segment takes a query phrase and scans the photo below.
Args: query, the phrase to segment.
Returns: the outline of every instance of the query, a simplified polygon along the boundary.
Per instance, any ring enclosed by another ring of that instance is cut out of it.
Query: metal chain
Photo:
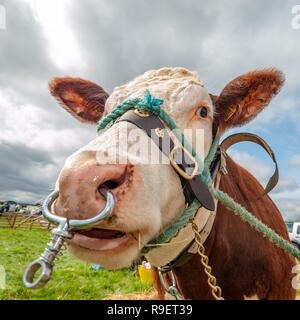
[[[195,240],[198,246],[197,252],[201,257],[201,262],[204,267],[205,272],[208,277],[208,284],[211,288],[211,292],[213,296],[216,300],[225,300],[222,296],[222,291],[220,287],[216,285],[216,278],[211,274],[212,270],[211,266],[209,266],[208,261],[208,257],[205,253],[205,249],[201,241],[201,237],[198,230],[198,226],[193,222],[192,223],[192,229],[195,235]]]

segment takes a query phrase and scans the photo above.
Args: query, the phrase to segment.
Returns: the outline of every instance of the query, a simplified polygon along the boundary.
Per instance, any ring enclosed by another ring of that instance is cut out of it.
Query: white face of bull
[[[55,186],[59,191],[59,197],[53,205],[54,213],[72,219],[86,219],[96,215],[105,207],[105,200],[99,192],[99,187],[107,187],[113,193],[116,203],[112,217],[101,225],[101,227],[75,233],[74,237],[69,243],[69,251],[81,259],[99,264],[108,269],[121,268],[130,264],[139,254],[141,248],[149,241],[157,236],[177,218],[183,213],[185,200],[178,175],[169,164],[152,164],[150,160],[145,162],[145,153],[136,151],[135,145],[137,132],[143,141],[148,141],[149,145],[154,144],[142,130],[126,122],[119,122],[68,158]],[[203,153],[199,157],[204,158],[207,154],[212,142],[213,123],[215,110],[211,98],[197,74],[181,68],[165,69],[150,71],[128,83],[115,89],[108,99],[102,88],[85,80],[68,78],[52,80],[51,92],[63,105],[66,109],[82,121],[96,122],[101,117],[98,112],[106,99],[104,115],[110,113],[116,106],[129,99],[143,97],[147,88],[154,97],[164,99],[162,107],[169,115],[181,130],[192,129],[187,136],[194,149],[198,149],[195,131],[202,132]],[[224,119],[218,116],[219,125],[224,130],[225,124],[235,121],[231,126],[239,124],[235,114],[229,114],[226,110],[232,110],[231,106],[220,106],[225,110]],[[243,116],[247,121],[255,116],[262,108],[252,111],[253,115],[245,114],[242,109],[244,96],[234,102],[238,103],[235,112],[239,117]],[[119,162],[115,163],[116,151]],[[272,95],[277,92],[278,85]],[[117,145],[122,147],[115,150]],[[271,98],[266,98],[266,103]]]

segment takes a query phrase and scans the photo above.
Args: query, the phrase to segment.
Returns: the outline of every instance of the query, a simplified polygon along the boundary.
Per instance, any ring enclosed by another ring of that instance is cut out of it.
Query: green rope
[[[248,223],[248,224],[259,232],[263,234],[263,236],[268,238],[270,241],[274,243],[279,247],[283,249],[299,260],[300,260],[300,251],[295,247],[276,233],[276,232],[259,220],[243,207],[239,204],[234,201],[229,195],[221,191],[214,188],[212,181],[210,177],[206,182],[209,190],[215,198],[223,203],[226,207],[232,211],[237,215],[244,221]]]
[[[144,254],[148,253],[151,250],[160,246],[158,245],[162,243],[167,243],[170,239],[176,235],[178,231],[186,226],[188,222],[192,219],[199,208],[201,204],[197,201],[199,200],[194,200],[190,206],[185,210],[183,215],[172,224],[171,225],[168,229],[163,232],[156,238],[147,243],[147,245],[143,248],[141,252]],[[152,246],[147,246],[150,245]]]
[[[129,101],[127,101],[123,103],[117,107],[109,114],[105,117],[101,119],[100,120],[98,123],[97,132],[100,133],[112,122],[114,123],[117,118],[118,118],[130,109],[134,108],[140,101],[140,100],[138,97],[137,99],[133,99]]]
[[[117,118],[118,118],[130,109],[134,108],[153,113],[161,118],[175,134],[181,143],[195,158],[199,167],[199,173],[203,182],[207,185],[212,195],[252,227],[261,233],[271,241],[299,260],[300,260],[300,251],[255,217],[244,208],[233,200],[230,196],[219,190],[216,190],[213,186],[213,182],[211,179],[209,168],[211,162],[214,158],[219,144],[219,137],[216,137],[212,145],[208,155],[203,163],[184,136],[173,121],[164,110],[159,107],[163,104],[163,99],[157,99],[152,96],[148,90],[147,91],[143,99],[139,98],[132,99],[124,102],[117,107],[108,115],[99,121],[97,131],[100,133],[110,124],[115,122]],[[147,244],[155,245],[150,247],[145,246],[142,250],[144,254],[159,246],[159,244],[168,242],[172,237],[192,219],[200,206],[200,204],[196,199],[180,218],[175,221],[170,227],[153,240]]]
[[[244,221],[248,223],[248,224],[259,232],[263,234],[263,236],[268,238],[272,242],[276,244],[276,245],[292,255],[300,261],[300,251],[294,246],[280,236],[273,230],[267,226],[259,220],[244,208],[233,200],[233,199],[226,194],[219,190],[212,188],[213,194],[215,198],[221,201],[226,207],[230,209]]]

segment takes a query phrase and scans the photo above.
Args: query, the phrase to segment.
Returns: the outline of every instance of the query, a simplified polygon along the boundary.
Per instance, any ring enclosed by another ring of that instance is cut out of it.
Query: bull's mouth
[[[119,250],[127,246],[136,241],[132,233],[126,233],[118,230],[114,230],[95,228],[87,230],[79,230],[74,233],[74,237],[67,242],[70,244],[74,244],[83,248],[92,250],[101,251],[115,250]]]

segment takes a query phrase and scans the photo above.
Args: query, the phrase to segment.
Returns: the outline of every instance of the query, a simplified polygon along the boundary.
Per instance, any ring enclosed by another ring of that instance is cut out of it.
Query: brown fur
[[[256,70],[243,75],[236,78],[227,84],[221,93],[219,97],[211,95],[212,100],[216,107],[216,116],[214,121],[215,128],[219,127],[219,132],[222,133],[228,128],[243,125],[255,118],[259,112],[261,112],[267,105],[274,95],[278,93],[284,82],[284,77],[282,73],[275,69],[268,69],[264,70]],[[237,110],[230,118],[228,121],[223,121],[229,113],[229,109],[236,105]]]
[[[255,295],[260,299],[295,299],[296,292],[292,287],[292,268],[296,263],[295,259],[253,229],[232,212],[219,203],[215,220],[211,233],[204,245],[213,273],[217,279],[217,283],[222,289],[222,294],[225,299],[241,299]],[[263,189],[257,180],[246,170],[227,157],[226,159],[228,174],[221,177],[220,189],[227,193],[264,223],[286,239],[288,239],[288,234],[280,213],[268,195],[264,196],[261,200],[257,200]],[[186,264],[174,270],[180,290],[186,299],[212,299],[211,291],[207,283],[207,278],[198,255],[194,255]],[[158,280],[154,276],[154,285],[158,290],[159,298],[163,299],[164,292]]]
[[[109,95],[103,88],[89,81],[78,78],[54,78],[49,84],[50,89],[51,93],[58,101],[69,113],[79,120],[83,122],[87,122],[94,123],[98,121],[101,117],[104,111],[105,103]]]

